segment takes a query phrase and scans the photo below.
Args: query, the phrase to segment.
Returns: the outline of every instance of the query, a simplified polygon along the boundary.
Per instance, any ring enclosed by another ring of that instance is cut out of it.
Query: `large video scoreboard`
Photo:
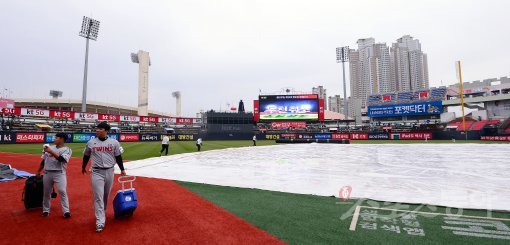
[[[259,100],[254,101],[255,113],[255,121],[316,121],[323,120],[324,110],[324,101],[320,99],[317,94],[304,94],[300,95],[260,95]]]

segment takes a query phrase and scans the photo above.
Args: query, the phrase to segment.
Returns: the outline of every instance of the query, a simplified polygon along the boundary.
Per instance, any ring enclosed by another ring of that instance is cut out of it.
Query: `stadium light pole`
[[[468,139],[467,130],[465,122],[465,109],[464,102],[463,85],[462,76],[461,61],[456,61],[455,64],[457,77],[459,81],[459,89],[461,102],[462,118],[462,126],[465,136],[466,141]]]
[[[91,18],[84,16],[83,19],[81,31],[80,30],[79,36],[86,38],[86,50],[85,54],[84,77],[83,82],[82,103],[82,107],[81,111],[86,113],[86,106],[87,84],[88,63],[89,41],[89,40],[93,40],[95,41],[97,40],[100,22]]]
[[[342,63],[343,79],[343,85],[344,105],[344,114],[346,120],[348,116],[348,103],[347,98],[346,83],[345,66],[345,62],[349,62],[349,46],[344,46],[346,47],[337,47],[336,50],[336,62],[338,63]]]

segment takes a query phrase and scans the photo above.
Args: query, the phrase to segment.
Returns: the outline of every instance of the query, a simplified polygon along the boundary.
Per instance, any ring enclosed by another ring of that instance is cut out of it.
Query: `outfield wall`
[[[53,142],[56,133],[32,132],[14,132],[0,131],[0,144],[13,144],[36,143],[49,143]],[[160,141],[165,134],[151,134],[125,133],[116,133],[112,134],[108,134],[108,136],[121,142],[131,142],[154,141]],[[96,137],[95,133],[67,133],[68,137],[67,143],[83,143],[87,142],[91,139]],[[168,134],[170,141],[193,141],[198,139],[198,135],[192,134]]]
[[[356,140],[452,140],[450,139],[463,140],[467,138],[464,132],[456,132],[443,131],[439,132],[409,132],[387,133],[369,133],[363,132],[341,133],[301,133],[257,134],[257,140],[263,140],[296,139],[341,140],[345,139]],[[0,144],[14,144],[37,143],[51,143],[56,133],[32,132],[14,132],[0,131]],[[205,140],[252,140],[253,134],[248,132],[226,133],[217,133],[208,133],[204,135],[194,134],[169,134],[170,141],[194,141],[201,137]],[[160,141],[165,134],[115,133],[108,136],[122,142],[151,142]],[[467,140],[474,140],[501,141],[510,141],[510,136],[481,136],[479,131],[468,131]],[[95,133],[68,133],[68,143],[84,143],[95,137]]]

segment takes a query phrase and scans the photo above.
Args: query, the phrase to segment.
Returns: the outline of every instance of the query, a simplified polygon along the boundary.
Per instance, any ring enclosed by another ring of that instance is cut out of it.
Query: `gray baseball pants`
[[[62,209],[63,213],[70,212],[69,206],[69,202],[66,190],[67,181],[66,176],[66,171],[44,171],[43,180],[43,212],[50,212],[50,208],[51,194],[53,190],[53,184],[55,183],[58,193],[60,196]]]
[[[92,187],[94,199],[94,208],[96,220],[96,225],[105,225],[106,218],[105,215],[109,195],[111,191],[113,185],[114,177],[114,169],[113,167],[109,169],[104,169],[92,168],[91,177]]]

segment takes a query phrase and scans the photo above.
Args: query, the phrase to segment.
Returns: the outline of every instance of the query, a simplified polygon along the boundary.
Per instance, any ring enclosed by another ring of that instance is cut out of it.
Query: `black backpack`
[[[24,201],[24,205],[26,209],[29,209],[42,207],[43,195],[43,180],[42,176],[32,176],[27,179],[25,183],[24,192],[23,190],[22,200]]]

